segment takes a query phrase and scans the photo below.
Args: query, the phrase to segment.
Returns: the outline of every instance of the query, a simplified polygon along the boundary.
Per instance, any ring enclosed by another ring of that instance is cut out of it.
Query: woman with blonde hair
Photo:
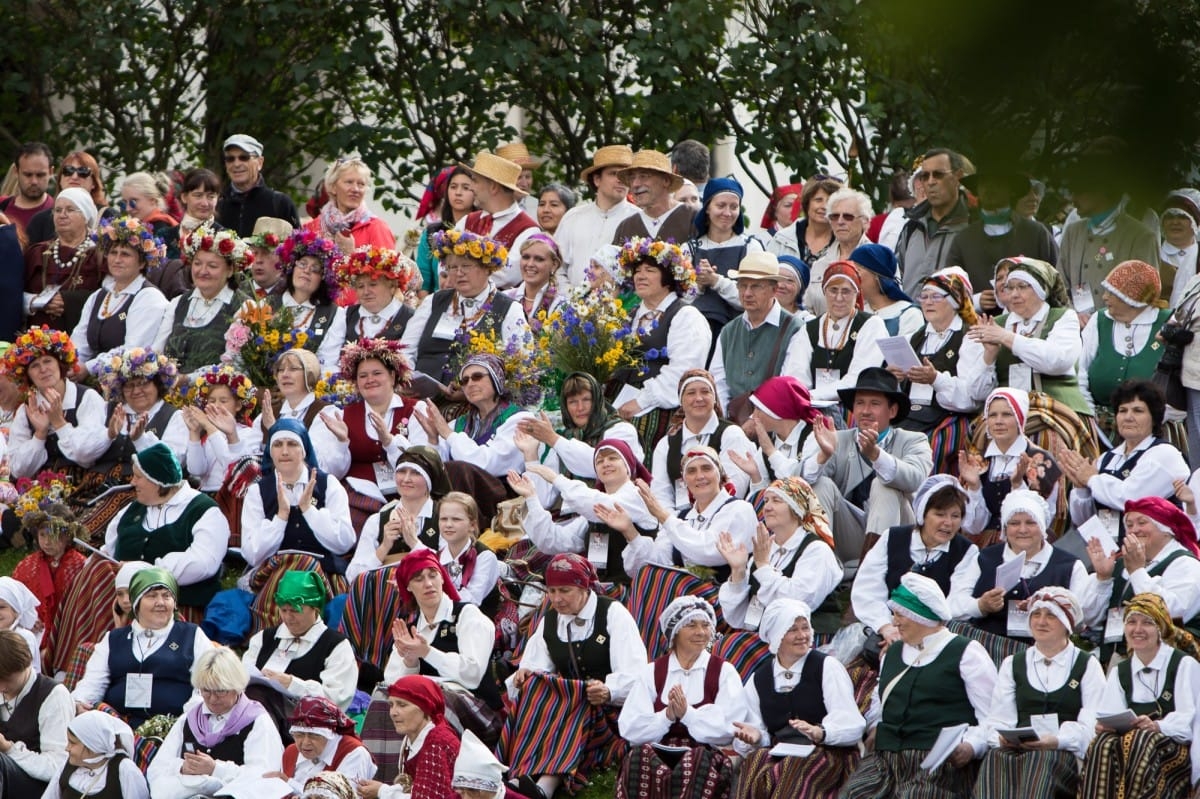
[[[348,254],[357,248],[368,245],[386,249],[395,249],[395,237],[385,222],[371,211],[367,204],[372,174],[370,169],[356,152],[339,158],[329,165],[322,180],[329,198],[318,215],[303,226],[304,230],[314,232],[324,238],[332,239],[343,253]]]
[[[125,213],[140,220],[156,234],[161,237],[166,230],[176,227],[180,221],[167,214],[165,198],[170,190],[170,183],[163,173],[136,172],[125,177],[121,185],[121,203],[125,208]]]

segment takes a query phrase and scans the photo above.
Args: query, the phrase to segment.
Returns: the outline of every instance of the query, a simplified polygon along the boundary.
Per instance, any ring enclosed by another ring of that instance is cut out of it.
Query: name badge
[[[1030,726],[1041,736],[1058,736],[1060,724],[1056,713],[1048,713],[1046,714],[1031,714],[1030,719]]]
[[[765,610],[765,606],[756,594],[750,599],[744,619],[744,624],[747,629],[758,629]]]
[[[1029,611],[1024,611],[1019,608],[1017,600],[1008,600],[1007,605],[1007,635],[1015,637],[1032,637],[1029,627]]]
[[[395,472],[387,461],[372,463],[373,467],[377,486],[383,494],[393,494],[397,492],[395,481]]]
[[[126,692],[125,703],[128,708],[151,708],[153,687],[153,674],[131,673],[126,675]]]
[[[1104,643],[1117,643],[1123,640],[1124,635],[1123,622],[1123,611],[1121,607],[1110,608],[1107,614],[1104,635]]]
[[[838,383],[842,377],[841,370],[833,369],[817,368],[815,372],[816,391],[829,390],[835,390]]]
[[[450,340],[454,338],[459,326],[458,321],[449,317],[448,315],[443,315],[438,321],[432,334],[434,339]]]
[[[1031,367],[1023,363],[1014,363],[1009,367],[1008,382],[1009,387],[1021,389],[1025,391],[1032,391],[1032,372]]]
[[[931,404],[934,396],[934,386],[931,384],[917,383],[912,383],[909,389],[909,397],[911,402],[915,405],[927,405]]]
[[[607,568],[609,533],[603,532],[590,532],[588,535],[588,542],[587,559],[598,570]]]
[[[1090,286],[1083,284],[1078,284],[1073,287],[1072,294],[1072,303],[1074,308],[1077,313],[1092,313],[1095,309],[1094,298]]]

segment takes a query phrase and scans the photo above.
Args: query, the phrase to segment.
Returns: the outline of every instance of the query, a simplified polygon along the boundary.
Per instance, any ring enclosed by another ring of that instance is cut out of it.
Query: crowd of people
[[[1200,794],[1200,642],[1200,349],[1196,349],[1200,191],[1173,190],[1158,208],[1135,208],[1098,157],[1071,174],[1072,216],[1042,222],[1043,183],[933,148],[892,183],[891,207],[877,214],[868,195],[827,174],[775,189],[758,231],[745,216],[746,188],[733,177],[710,177],[708,149],[686,140],[670,152],[601,146],[575,188],[537,180],[544,161],[518,142],[437,171],[422,198],[411,254],[369,203],[372,170],[355,155],[331,163],[303,224],[294,201],[263,182],[263,145],[240,133],[223,143],[224,171],[126,175],[113,202],[96,158],[27,143],[14,158],[14,193],[0,199],[0,271],[13,285],[0,295],[1,546],[30,548],[0,592],[0,797],[192,797],[218,794],[346,799],[543,799],[576,794],[606,768],[623,797],[1183,797]]]

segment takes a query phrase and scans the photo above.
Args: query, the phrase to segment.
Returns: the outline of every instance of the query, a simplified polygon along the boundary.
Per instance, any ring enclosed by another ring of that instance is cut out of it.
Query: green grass
[[[24,549],[11,549],[0,552],[0,576],[6,576],[11,574],[19,561],[29,554],[29,551]]]

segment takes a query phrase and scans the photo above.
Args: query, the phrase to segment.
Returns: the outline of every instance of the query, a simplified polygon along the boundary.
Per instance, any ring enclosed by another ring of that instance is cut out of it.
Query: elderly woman
[[[1078,366],[1080,388],[1093,407],[1101,432],[1112,441],[1120,436],[1116,428],[1115,409],[1110,404],[1114,392],[1128,380],[1151,380],[1164,349],[1158,334],[1171,314],[1171,309],[1157,307],[1161,286],[1158,269],[1142,261],[1126,261],[1114,268],[1102,283],[1105,310],[1091,315],[1082,332],[1082,351]]]
[[[192,377],[186,396],[186,403],[180,411],[189,433],[185,461],[188,474],[199,481],[199,490],[215,494],[225,483],[229,467],[242,458],[256,456],[261,446],[262,433],[260,427],[252,422],[251,415],[257,404],[257,391],[250,379],[227,364],[206,368]]]
[[[794,255],[778,255],[780,276],[775,288],[775,296],[782,309],[794,315],[802,322],[807,322],[816,316],[803,305],[803,296],[809,286],[811,271],[810,266]]]
[[[167,213],[165,198],[170,189],[170,184],[166,175],[162,173],[135,172],[125,177],[122,181],[120,192],[121,198],[119,204],[129,215],[138,219],[158,236],[162,233],[178,224],[178,220]]]
[[[238,778],[254,778],[280,770],[283,752],[280,736],[267,711],[244,694],[249,676],[233,650],[216,646],[204,652],[191,670],[191,684],[199,695],[193,697],[162,743],[146,774],[154,799],[185,799],[189,797],[213,795]]]
[[[563,260],[557,244],[548,233],[534,232],[520,245],[522,283],[502,293],[510,298],[519,301],[526,320],[533,327],[540,328],[555,309],[564,302],[565,296],[558,294],[557,272],[562,268]]]
[[[94,156],[85,151],[74,151],[63,157],[57,170],[56,183],[60,192],[68,188],[81,188],[90,196],[101,217],[112,215],[112,209],[107,208],[108,201],[106,195],[101,167]],[[25,227],[27,241],[32,244],[53,239],[55,235],[54,213],[52,207],[36,213]]]
[[[90,193],[81,188],[66,188],[55,197],[54,214],[55,235],[52,239],[31,245],[25,252],[24,291],[24,308],[29,326],[48,325],[65,330],[73,330],[80,321],[83,306],[88,296],[100,288],[104,267],[91,235],[98,221],[98,212]]]
[[[1078,788],[1078,796],[1112,795],[1158,797],[1182,797],[1189,794],[1192,767],[1188,753],[1193,740],[1197,686],[1199,682],[1196,641],[1189,633],[1175,626],[1163,599],[1155,594],[1136,594],[1123,609],[1124,636],[1131,657],[1110,670],[1097,715],[1103,717],[1131,710],[1132,720],[1118,728],[1098,721],[1096,735],[1088,750]]]
[[[439,263],[432,251],[432,238],[436,233],[449,229],[453,229],[458,222],[469,214],[474,208],[474,184],[469,170],[465,166],[459,165],[441,170],[422,198],[417,215],[418,219],[424,219],[425,225],[419,241],[415,258],[422,281],[420,297],[439,290]]]
[[[8,376],[28,393],[28,399],[16,411],[8,436],[7,457],[13,477],[32,477],[43,469],[81,472],[92,466],[110,444],[105,434],[105,403],[98,393],[67,379],[77,360],[75,346],[65,332],[43,328],[32,328],[20,335],[4,356],[4,368]]]
[[[746,722],[733,722],[736,729],[734,747],[744,758],[737,797],[741,799],[772,799],[793,796],[834,799],[859,762],[857,747],[866,725],[855,700],[853,685],[843,665],[835,658],[814,650],[810,608],[803,601],[780,598],[765,611],[759,634],[774,656],[760,664],[746,684]],[[805,757],[773,755],[769,747],[780,743],[820,746]]]
[[[412,353],[416,370],[446,383],[452,378],[451,355],[455,342],[475,329],[482,333],[495,332],[497,342],[523,341],[529,329],[519,303],[499,292],[489,276],[505,267],[508,257],[507,249],[490,238],[459,230],[447,230],[433,236],[433,248],[444,274],[444,288],[425,298],[406,327],[402,340],[407,353]]]
[[[271,296],[268,300],[272,307],[290,309],[293,330],[309,332],[305,348],[316,352],[323,367],[332,367],[338,358],[346,337],[346,310],[336,304],[339,288],[336,266],[339,253],[333,241],[321,238],[311,231],[296,231],[279,246],[278,253],[285,276],[285,290],[283,294]]]
[[[986,721],[997,675],[995,665],[981,645],[948,631],[944,625],[951,619],[949,604],[935,581],[915,573],[905,574],[889,600],[901,643],[888,648],[882,660],[879,680],[868,714],[868,755],[847,783],[841,795],[847,799],[889,796],[971,796],[979,768],[975,760],[985,754],[987,746]],[[963,724],[967,729],[945,761],[928,770],[920,767],[945,728]]]
[[[323,578],[313,571],[288,571],[283,574],[275,589],[275,598],[282,623],[254,633],[241,660],[251,674],[260,675],[273,683],[274,690],[253,686],[249,694],[270,711],[277,725],[282,728],[298,700],[305,697],[323,697],[345,711],[353,698],[358,678],[358,664],[351,645],[343,636],[326,625],[322,617],[328,597]]]
[[[403,676],[420,673],[439,683],[458,729],[469,729],[494,746],[504,719],[501,691],[492,667],[492,658],[496,635],[494,624],[475,604],[462,601],[445,566],[432,551],[425,549],[407,554],[395,572],[395,580],[402,600],[403,616],[392,622],[393,650],[385,666],[384,679],[390,683]]]
[[[579,554],[556,554],[547,566],[545,579],[550,606],[529,638],[517,672],[508,679],[510,693],[516,697],[515,711],[501,739],[500,753],[511,765],[515,778],[508,783],[532,799],[550,799],[560,786],[576,792],[595,769],[615,764],[621,750],[613,739],[618,733],[616,712],[638,683],[640,673],[647,663],[647,653],[634,619],[620,603],[596,593],[598,577],[592,565]],[[545,730],[554,729],[555,735],[547,737]]]
[[[802,217],[792,225],[781,227],[767,245],[767,250],[778,255],[795,255],[811,265],[835,246],[836,241],[827,213],[827,204],[831,195],[843,187],[841,183],[827,176],[815,176],[804,184],[800,196],[799,204]]]
[[[1026,489],[1014,489],[1004,499],[1001,509],[1002,542],[980,549],[974,558],[967,557],[967,568],[953,579],[949,601],[955,618],[969,621],[976,627],[992,634],[1029,642],[1028,618],[1022,607],[1033,593],[1044,587],[1057,586],[1070,589],[1082,606],[1081,622],[1091,624],[1100,620],[1104,597],[1099,596],[1084,564],[1079,558],[1063,549],[1049,545],[1048,534],[1052,514],[1045,500],[1036,492]],[[1002,569],[1007,578],[1012,559],[1022,559],[1020,571],[1002,583],[998,582]]]
[[[48,781],[57,776],[67,758],[67,729],[72,716],[71,700],[65,688],[50,678],[33,670],[30,655],[16,633],[0,630],[0,699],[9,717],[0,736],[0,775],[5,797],[36,797],[46,789]]]
[[[215,502],[186,483],[180,462],[166,444],[159,442],[134,454],[131,482],[136,498],[110,522],[105,533],[104,553],[120,561],[145,560],[171,573],[182,588],[176,593],[179,603],[198,617],[220,587],[219,571],[228,547],[229,529],[227,520]]]
[[[888,334],[883,321],[862,310],[861,283],[857,270],[850,261],[839,261],[830,265],[825,272],[822,288],[826,301],[826,312],[806,323],[804,334],[797,336],[793,358],[802,366],[797,375],[812,391],[815,400],[832,401],[838,398],[837,389],[854,387],[860,373],[868,367],[881,365],[883,360],[875,342]]]
[[[1200,547],[1194,525],[1182,510],[1161,497],[1151,496],[1127,501],[1124,507],[1125,540],[1120,551],[1109,550],[1095,537],[1088,541],[1088,553],[1094,569],[1094,578],[1101,605],[1107,605],[1108,614],[1104,630],[1104,644],[1123,650],[1122,607],[1138,594],[1156,594],[1163,600],[1171,616],[1188,624],[1200,613]]]
[[[425,799],[455,799],[456,795],[450,786],[452,768],[459,751],[459,740],[445,719],[445,705],[442,690],[433,680],[420,675],[408,675],[398,679],[388,687],[390,715],[396,731],[403,736],[404,744],[400,759],[400,775],[391,787],[374,780],[360,782],[357,787],[362,799],[406,799],[410,797]]]
[[[879,634],[885,647],[899,640],[900,636],[887,601],[905,573],[914,572],[934,580],[943,594],[949,594],[952,582],[966,572],[978,552],[974,544],[962,535],[961,529],[968,495],[951,475],[939,474],[927,478],[916,491],[914,501],[916,524],[892,527],[881,535],[862,559],[851,589],[851,603],[855,618]]]
[[[296,795],[305,795],[306,783],[317,775],[335,773],[346,777],[356,783],[374,778],[377,768],[370,753],[356,734],[355,723],[333,703],[324,697],[308,696],[299,701],[287,721],[293,742],[287,746],[282,755],[282,771],[265,774],[286,780]]]
[[[1083,624],[1083,613],[1074,594],[1063,587],[1051,586],[1035,591],[1028,601],[1029,627],[1034,644],[1024,652],[1006,657],[1000,666],[988,719],[990,752],[984,758],[974,794],[978,799],[1006,799],[1015,795],[1032,799],[1065,799],[1076,796],[1079,778],[1079,766],[1093,738],[1096,714],[1106,685],[1100,662],[1071,644],[1071,637]]]
[[[161,241],[138,219],[126,216],[104,222],[99,229],[100,247],[105,259],[107,274],[100,289],[90,295],[83,305],[81,316],[71,335],[85,369],[92,370],[116,350],[148,347],[152,344],[160,322],[168,304],[167,298],[155,287],[146,281],[143,273],[158,266],[165,253]]]
[[[37,616],[43,628],[43,640],[51,642],[58,619],[58,610],[87,558],[74,544],[74,538],[86,536],[86,530],[76,522],[74,514],[63,504],[54,502],[46,505],[44,509],[28,512],[21,518],[21,530],[27,542],[35,543],[35,551],[18,562],[12,573],[13,578],[26,586],[37,600]]]
[[[871,243],[866,234],[867,225],[874,214],[869,197],[864,193],[842,186],[831,194],[826,203],[826,217],[832,229],[835,245],[827,248],[822,255],[811,262],[810,284],[804,295],[804,305],[816,314],[824,313],[826,306],[823,290],[823,279],[828,266],[835,262],[855,260],[850,256],[858,247]]]
[[[367,204],[371,183],[371,170],[356,152],[333,161],[326,170],[323,181],[324,187],[329,198],[318,215],[304,225],[304,230],[313,232],[326,239],[332,239],[343,253],[348,254],[359,247],[368,246],[387,249],[395,249],[395,238],[385,221],[374,214]]]
[[[263,391],[261,402],[262,411],[258,427],[263,435],[273,427],[278,419],[296,419],[308,430],[316,452],[318,464],[329,472],[343,467],[350,458],[346,446],[348,428],[337,408],[317,398],[313,392],[322,377],[320,362],[314,353],[303,349],[292,349],[282,353],[274,360],[273,373],[277,389],[272,400],[273,392]]]
[[[71,720],[67,728],[67,761],[42,795],[46,799],[65,799],[69,797],[108,796],[119,796],[125,799],[149,799],[150,795],[146,779],[134,760],[134,734],[128,724],[108,713],[93,710],[84,712]]]
[[[707,796],[728,796],[733,774],[731,760],[718,749],[731,743],[734,725],[746,716],[741,678],[733,665],[707,652],[714,639],[716,619],[710,602],[698,597],[682,595],[671,602],[659,616],[659,626],[668,643],[668,653],[643,667],[619,714],[620,735],[630,744],[617,780],[616,796],[666,799],[695,792]],[[661,754],[658,746],[674,747],[671,755]]]
[[[192,695],[192,687],[187,677],[205,654],[212,651],[212,644],[201,628],[194,624],[174,620],[179,587],[173,575],[164,569],[152,567],[136,571],[130,583],[133,617],[131,625],[113,630],[98,641],[88,661],[84,675],[71,694],[81,713],[104,701],[136,725],[157,714],[178,715]]]
[[[752,451],[748,448],[740,454],[736,449],[730,452],[730,458],[750,479],[749,491],[751,496],[765,488],[775,479],[792,476],[798,473],[800,457],[812,449],[806,443],[823,414],[812,405],[810,392],[799,379],[790,375],[781,375],[769,378],[756,388],[749,398],[753,411],[745,427],[757,445],[757,449]]]
[[[645,359],[645,369],[620,369],[606,386],[619,415],[636,426],[644,450],[649,452],[666,433],[674,411],[678,406],[678,386],[682,375],[690,369],[703,368],[711,348],[712,332],[700,311],[684,300],[696,291],[696,272],[680,248],[666,242],[635,238],[625,243],[620,254],[620,263],[624,277],[623,287],[631,287],[638,300],[630,310],[633,329],[639,330],[639,350]]]
[[[763,494],[762,522],[758,527],[751,549],[727,533],[720,534],[717,546],[731,568],[731,577],[721,585],[718,598],[726,621],[732,628],[758,630],[764,611],[778,598],[800,599],[824,616],[817,632],[834,632],[838,627],[836,608],[825,604],[843,577],[843,570],[833,549],[834,543],[828,518],[812,488],[800,477],[775,480]]]
[[[1051,265],[1035,259],[1019,256],[1000,262],[1009,266],[1003,300],[1007,312],[993,318],[984,317],[967,332],[970,338],[984,346],[983,368],[976,391],[978,397],[998,386],[1045,392],[1082,416],[1091,417],[1092,411],[1079,388],[1076,364],[1082,352],[1078,316],[1070,308],[1061,274]]]
[[[172,300],[156,334],[154,348],[177,360],[183,372],[190,373],[219,362],[225,347],[224,336],[233,321],[234,315],[246,298],[236,291],[236,274],[254,261],[248,247],[232,230],[211,231],[195,230],[182,243],[183,256],[190,268],[193,290]]]
[[[643,563],[637,549],[628,546],[632,539],[657,532],[658,524],[641,499],[636,480],[647,480],[649,473],[624,442],[616,439],[603,439],[596,445],[594,461],[597,489],[554,472],[544,465],[529,461],[525,464],[526,476],[509,471],[508,481],[513,490],[526,500],[525,532],[538,549],[547,554],[564,553],[585,553],[587,558],[609,581],[626,583]],[[561,496],[563,514],[577,514],[563,521],[554,521],[539,499],[539,488],[529,474],[553,487]],[[518,433],[518,443],[528,454],[535,451],[536,443]],[[619,531],[612,522],[621,524]]]
[[[314,448],[306,430],[296,419],[280,419],[271,429],[266,437],[262,459],[262,478],[246,494],[242,510],[242,554],[251,569],[257,569],[280,550],[300,550],[318,556],[326,576],[345,574],[347,562],[345,555],[355,548],[356,536],[351,521],[347,492],[336,478],[318,467]]]
[[[337,279],[343,289],[354,289],[358,302],[345,309],[345,342],[355,342],[362,338],[399,340],[404,336],[414,312],[404,301],[404,294],[409,291],[417,277],[416,267],[406,256],[393,250],[364,247],[337,262]]]

